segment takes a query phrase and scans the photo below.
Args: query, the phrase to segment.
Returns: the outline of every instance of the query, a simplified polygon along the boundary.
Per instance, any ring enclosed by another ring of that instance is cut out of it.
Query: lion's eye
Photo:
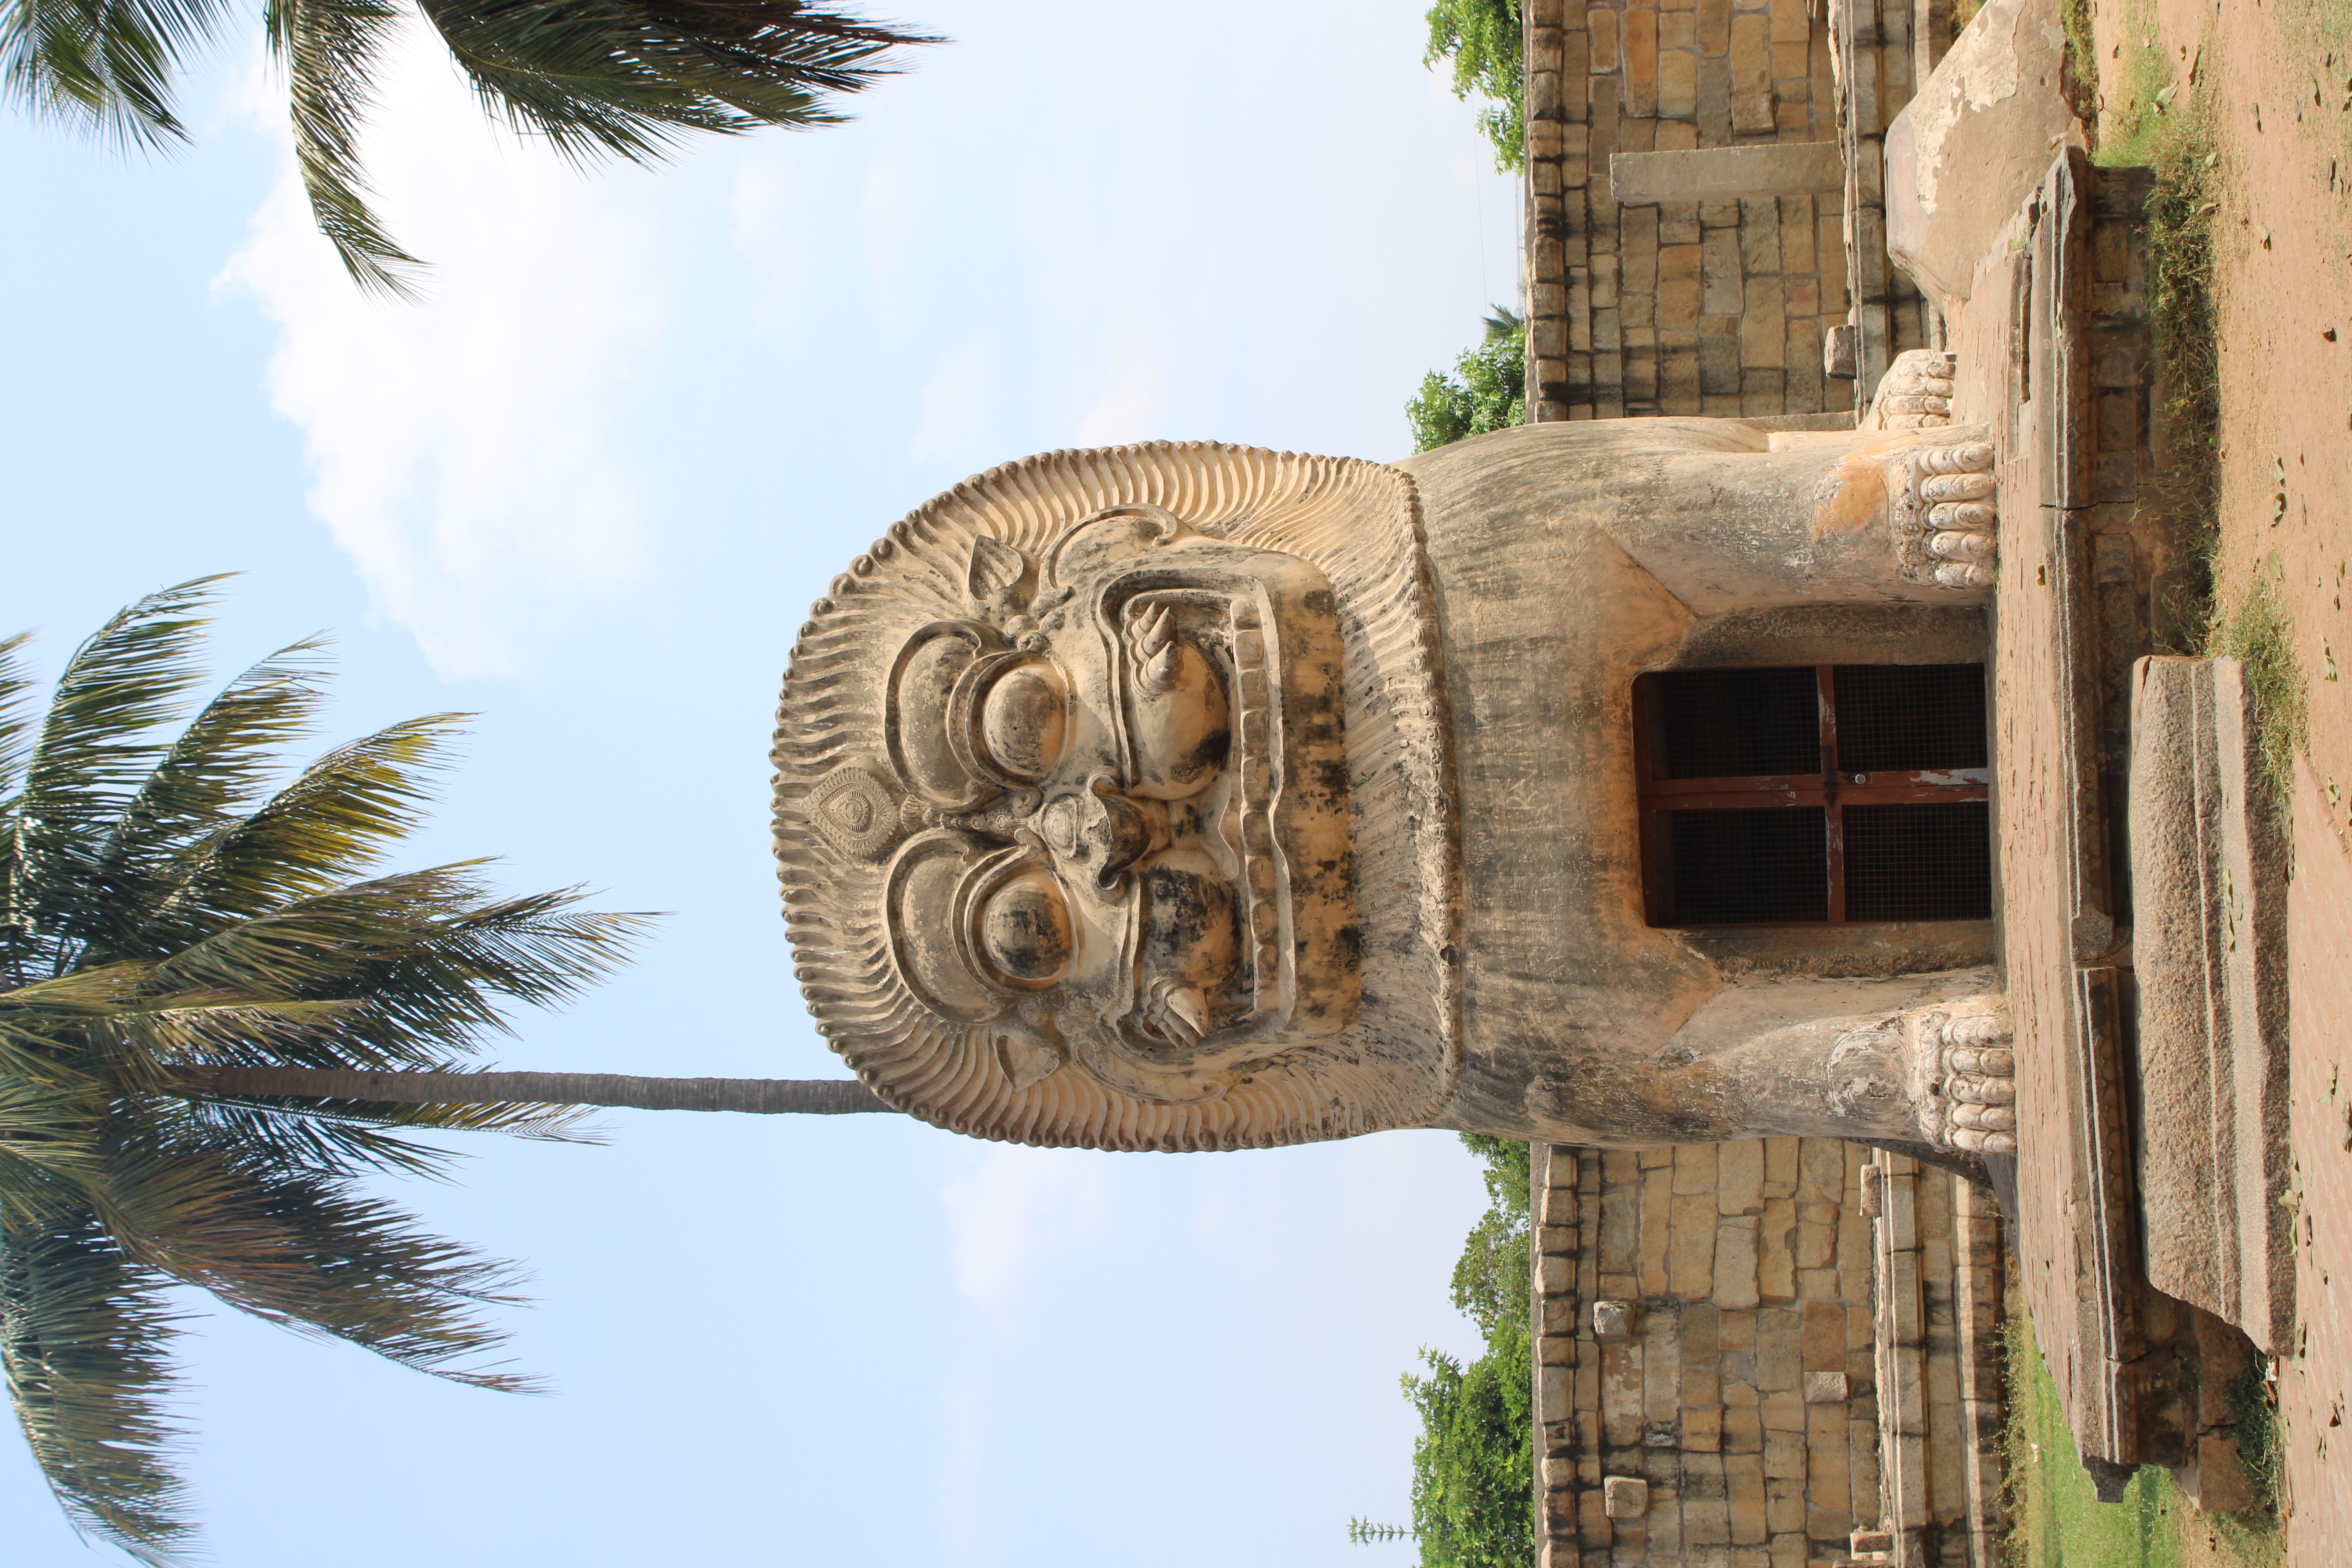
[[[1023,665],[997,679],[988,692],[981,711],[981,737],[991,761],[1006,773],[1029,781],[1043,778],[1061,758],[1067,739],[1066,692],[1059,674],[1050,663],[1040,661]]]
[[[1030,870],[1004,885],[990,897],[980,921],[980,940],[987,957],[1004,977],[1023,986],[1042,986],[1057,979],[1067,968],[1074,947],[1074,928],[1059,886],[1043,870]]]

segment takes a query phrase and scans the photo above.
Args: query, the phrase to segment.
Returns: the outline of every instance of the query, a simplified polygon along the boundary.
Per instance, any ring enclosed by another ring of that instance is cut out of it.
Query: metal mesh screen
[[[1847,918],[1857,921],[1889,920],[1979,919],[1991,914],[1989,807],[1983,801],[1947,804],[1850,805],[1843,809]]]
[[[1827,920],[1829,908],[1825,816],[1821,807],[1663,813],[1672,868],[1669,880],[1673,907],[1664,919],[1677,924],[1765,923]]]
[[[1838,771],[1848,773],[1983,767],[1989,764],[1983,668],[1976,665],[1839,666],[1834,672]]]
[[[1657,777],[1674,779],[1820,773],[1822,768],[1818,685],[1813,668],[1802,668],[1666,671],[1644,678],[1657,733]]]

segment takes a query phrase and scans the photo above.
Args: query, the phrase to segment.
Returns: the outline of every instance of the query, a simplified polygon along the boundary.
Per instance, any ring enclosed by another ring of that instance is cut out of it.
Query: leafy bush
[[[1525,326],[1516,312],[1499,305],[1486,320],[1484,342],[1457,358],[1454,375],[1432,371],[1425,376],[1419,394],[1405,405],[1413,430],[1415,452],[1423,452],[1470,437],[1524,423],[1526,412]]]
[[[1423,63],[1427,67],[1444,58],[1453,60],[1454,95],[1466,100],[1474,92],[1490,100],[1495,106],[1480,112],[1479,128],[1495,145],[1497,169],[1509,173],[1524,167],[1524,102],[1522,21],[1517,0],[1439,0],[1427,14],[1430,35]]]
[[[1465,1133],[1462,1141],[1486,1163],[1489,1205],[1468,1238],[1452,1280],[1453,1301],[1482,1330],[1486,1352],[1465,1365],[1433,1349],[1422,1352],[1427,1376],[1404,1375],[1402,1384],[1423,1420],[1413,1458],[1412,1519],[1423,1568],[1527,1568],[1535,1559],[1528,1186],[1529,1147],[1522,1142]]]

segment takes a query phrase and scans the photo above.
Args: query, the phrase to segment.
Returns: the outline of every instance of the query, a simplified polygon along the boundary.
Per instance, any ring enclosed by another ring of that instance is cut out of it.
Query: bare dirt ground
[[[2352,1162],[2346,1113],[2352,1106],[2352,689],[2340,677],[2352,663],[2352,615],[2344,606],[2352,556],[2352,3],[2341,0],[2095,0],[2104,127],[2169,75],[2174,112],[2207,103],[2219,155],[2214,226],[2221,403],[2221,537],[2218,579],[2225,611],[2265,582],[2291,620],[2290,642],[2308,692],[2308,749],[2297,763],[2293,805],[2294,878],[2290,895],[2294,1145],[2299,1196],[2298,1340],[2278,1360],[2280,1405],[2288,1431],[2286,1561],[2295,1563],[2352,1563]]]

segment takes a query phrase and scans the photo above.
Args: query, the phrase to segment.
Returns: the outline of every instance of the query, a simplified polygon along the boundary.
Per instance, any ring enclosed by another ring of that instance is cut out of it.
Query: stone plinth
[[[2241,1328],[2267,1352],[2286,1346],[2294,1325],[2294,1212],[2286,1204],[2289,1162],[2284,846],[2261,775],[2258,737],[2238,661],[2163,658],[2142,660],[2135,671],[2129,804],[2138,1021],[2141,1205],[2150,1284]]]

